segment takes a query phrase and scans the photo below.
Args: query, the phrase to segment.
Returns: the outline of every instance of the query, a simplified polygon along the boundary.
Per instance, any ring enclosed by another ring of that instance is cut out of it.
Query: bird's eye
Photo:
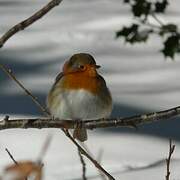
[[[83,65],[79,65],[79,68],[82,70],[86,69],[85,68],[85,66]]]

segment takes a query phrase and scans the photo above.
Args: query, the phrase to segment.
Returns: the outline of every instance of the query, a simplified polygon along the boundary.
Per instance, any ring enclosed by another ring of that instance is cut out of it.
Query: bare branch
[[[39,19],[41,18],[50,11],[50,10],[56,6],[57,6],[63,1],[61,0],[51,0],[50,2],[41,9],[35,13],[30,17],[23,21],[17,24],[7,31],[0,39],[0,48],[5,44],[7,40],[13,36],[13,35],[22,30],[23,30],[35,22]]]
[[[122,127],[136,127],[143,124],[150,123],[175,117],[176,116],[180,115],[180,106],[163,111],[141,115],[131,116],[132,117],[116,118],[103,119],[93,120],[86,120],[82,121],[84,128],[89,129],[101,128]],[[58,119],[46,118],[29,118],[25,119],[9,119],[8,121],[3,119],[0,122],[0,130],[4,129],[17,128],[60,128],[73,129],[77,127],[77,123],[79,123],[79,121]]]
[[[12,70],[7,68],[1,64],[0,63],[0,68],[14,81],[15,81],[22,90],[29,96],[36,105],[40,108],[41,112],[43,112],[43,114],[47,116],[48,114],[49,116],[48,110],[47,112],[46,108],[43,107],[34,95],[32,95],[32,93],[24,87],[22,83],[18,80],[17,79],[13,73]]]
[[[97,168],[105,174],[109,179],[110,180],[115,180],[113,176],[106,171],[100,164],[87,153],[75,140],[70,134],[67,129],[62,129],[62,130],[70,140],[74,143],[81,153],[89,159],[95,166]]]
[[[170,138],[169,145],[169,151],[168,158],[166,160],[167,169],[166,180],[170,180],[170,164],[172,156],[173,153],[175,149],[175,145],[172,145],[172,141]]]
[[[7,148],[5,149],[8,154],[14,163],[17,165],[18,163],[14,158]]]

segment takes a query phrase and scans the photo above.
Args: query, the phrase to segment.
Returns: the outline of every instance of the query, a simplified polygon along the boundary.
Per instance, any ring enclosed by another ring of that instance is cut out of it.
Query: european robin
[[[47,105],[50,112],[53,117],[56,118],[70,120],[88,120],[104,118],[108,117],[111,113],[112,109],[112,100],[110,92],[107,87],[104,78],[98,74],[97,69],[101,67],[95,63],[94,58],[90,54],[82,53],[78,53],[80,54],[75,54],[64,64],[62,72],[57,75],[55,82],[52,87],[48,95],[47,101]],[[85,128],[81,127],[74,130],[73,136],[79,140],[83,142],[83,141],[87,140],[87,133]]]

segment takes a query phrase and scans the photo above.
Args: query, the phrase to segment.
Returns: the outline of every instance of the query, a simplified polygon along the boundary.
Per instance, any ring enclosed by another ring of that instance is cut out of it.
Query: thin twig
[[[81,155],[81,151],[78,147],[78,153],[80,160],[80,161],[82,165],[82,178],[83,180],[87,180],[86,175],[86,164],[82,154]]]
[[[36,105],[40,108],[41,112],[43,112],[43,114],[47,116],[48,114],[49,116],[49,114],[45,107],[44,108],[38,100],[36,96],[35,98],[34,94],[33,96],[31,92],[24,87],[22,83],[18,80],[17,79],[13,73],[11,69],[9,69],[3,65],[1,64],[0,63],[0,67],[13,81],[14,79],[14,83],[15,81],[21,89],[29,96]]]
[[[115,178],[104,169],[100,164],[87,153],[75,140],[70,134],[68,130],[66,129],[62,129],[62,130],[66,135],[74,144],[75,146],[76,144],[76,147],[80,150],[82,154],[86,156],[95,166],[97,168],[103,172],[109,179],[110,180],[115,180]]]
[[[0,48],[5,44],[7,40],[13,36],[13,35],[22,30],[23,30],[35,22],[49,12],[50,10],[56,6],[57,6],[63,1],[61,0],[51,0],[50,2],[41,9],[32,15],[32,16],[17,24],[7,31],[0,39]]]
[[[16,165],[19,163],[14,159],[14,158],[8,149],[7,148],[5,149],[9,156]]]
[[[167,171],[166,176],[166,180],[170,180],[170,166],[172,155],[175,149],[175,145],[172,145],[172,141],[170,138],[169,143],[169,151],[168,158],[166,160],[166,165]]]

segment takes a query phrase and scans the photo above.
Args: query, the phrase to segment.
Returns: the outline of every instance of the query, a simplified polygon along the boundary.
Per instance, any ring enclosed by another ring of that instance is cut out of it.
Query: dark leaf
[[[130,35],[132,33],[136,32],[138,28],[139,25],[135,24],[133,24],[129,27],[123,27],[120,31],[116,32],[116,38],[120,37],[121,36],[125,36],[126,37]]]
[[[155,12],[158,13],[164,13],[168,5],[168,0],[164,0],[161,2],[157,1],[155,4]]]
[[[164,43],[164,48],[160,51],[162,51],[165,57],[169,57],[173,59],[175,54],[175,53],[179,53],[180,51],[180,37],[177,33],[176,35],[169,36]]]
[[[164,25],[163,28],[165,30],[171,32],[176,32],[177,30],[177,25],[173,24],[166,24],[168,25]]]
[[[147,16],[149,13],[150,15],[151,9],[151,5],[152,5],[151,3],[146,1],[147,0],[137,0],[133,6],[132,4],[132,11],[134,15],[134,16],[141,17],[142,15]]]

